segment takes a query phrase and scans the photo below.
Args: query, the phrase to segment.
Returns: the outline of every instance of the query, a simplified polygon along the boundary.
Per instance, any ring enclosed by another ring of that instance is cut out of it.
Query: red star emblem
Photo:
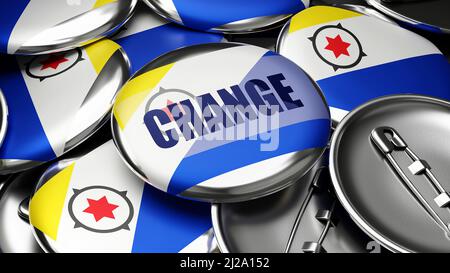
[[[169,99],[167,99],[166,104],[167,106],[165,108],[161,109],[167,114],[171,121],[174,121],[174,118],[171,112],[170,111],[168,106],[172,105],[173,104],[175,103]],[[181,113],[185,114],[185,112],[183,108],[181,107],[179,103],[177,103],[177,105]]]
[[[115,219],[113,212],[118,206],[113,204],[109,203],[105,195],[103,197],[97,200],[90,199],[88,198],[87,200],[90,206],[83,211],[84,212],[88,213],[93,214],[93,215],[96,221],[97,222],[103,218],[105,217],[108,218]]]
[[[166,107],[162,109],[167,115],[170,119],[172,121],[174,120],[173,116],[170,111],[168,107],[167,107]],[[172,101],[168,99],[166,102],[166,105],[168,106],[174,103]]]
[[[60,64],[65,62],[69,61],[65,56],[64,54],[51,54],[47,59],[40,62],[42,65],[41,70],[44,70],[48,68],[57,69]]]
[[[327,50],[329,50],[333,52],[335,57],[338,58],[342,55],[350,56],[348,50],[347,51],[348,47],[352,44],[346,42],[342,40],[341,36],[338,34],[335,38],[326,37],[328,44],[325,48]]]

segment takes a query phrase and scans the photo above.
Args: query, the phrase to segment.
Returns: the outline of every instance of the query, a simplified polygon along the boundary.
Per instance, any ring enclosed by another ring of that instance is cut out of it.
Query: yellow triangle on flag
[[[73,163],[58,173],[45,183],[34,195],[30,201],[29,210],[30,221],[31,225],[38,229],[45,234],[54,240],[57,239],[58,228],[63,209],[71,177],[75,163]]]
[[[313,6],[315,7],[308,8],[300,12],[292,17],[289,28],[289,33],[290,33],[309,27],[330,22],[349,18],[353,17],[362,16],[362,14],[352,11],[344,9],[334,7],[324,6]]]
[[[91,8],[94,9],[110,3],[118,1],[116,0],[96,0],[93,7]]]
[[[154,69],[140,75],[126,83],[118,94],[113,109],[113,114],[120,128],[122,131],[136,110],[147,96],[168,72],[172,67],[175,64],[173,63]]]
[[[104,39],[97,42],[90,44],[84,48],[97,74],[99,74],[112,55],[121,47],[118,44],[108,39]]]

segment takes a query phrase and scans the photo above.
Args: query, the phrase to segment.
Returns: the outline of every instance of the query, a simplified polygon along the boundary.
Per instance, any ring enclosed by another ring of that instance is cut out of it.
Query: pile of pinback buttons
[[[347,0],[246,0],[121,0],[45,1],[16,0],[12,3],[0,2],[0,252],[118,252],[122,253],[219,252],[450,252],[450,85],[448,1]]]

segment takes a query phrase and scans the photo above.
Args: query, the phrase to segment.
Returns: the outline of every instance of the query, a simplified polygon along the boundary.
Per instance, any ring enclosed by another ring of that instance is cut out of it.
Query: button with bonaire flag
[[[118,153],[113,142],[109,141],[78,159],[62,161],[50,167],[42,176],[35,192],[30,201],[29,209],[30,221],[37,239],[46,252],[79,252],[83,253],[98,252],[142,253],[155,252],[208,252],[215,251],[215,242],[211,229],[210,204],[184,200],[159,191],[141,180],[128,169]]]

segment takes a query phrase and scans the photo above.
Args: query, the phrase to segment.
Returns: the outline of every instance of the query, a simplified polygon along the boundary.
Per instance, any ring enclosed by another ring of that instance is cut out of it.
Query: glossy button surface
[[[224,38],[223,35],[203,32],[185,28],[162,18],[150,9],[140,0],[137,6],[132,18],[111,38],[123,48],[127,55],[130,61],[132,74],[141,68],[150,61],[163,54],[178,48],[197,44],[221,42]]]
[[[277,51],[282,55],[292,60],[308,73],[317,83],[323,92],[327,101],[331,108],[332,118],[336,122],[342,119],[348,111],[371,99],[386,95],[412,93],[432,96],[450,100],[450,64],[435,45],[424,38],[395,24],[374,16],[368,16],[361,13],[341,8],[322,6],[315,6],[296,14],[285,26],[278,40]]]
[[[0,52],[10,54],[22,54],[26,55],[41,54],[71,49],[91,43],[110,34],[118,29],[132,14],[138,0],[69,0],[65,1],[45,0],[34,1],[30,0],[17,0],[15,1],[3,1],[0,5]]]
[[[0,253],[42,253],[43,251],[33,235],[29,224],[28,209],[29,198],[33,192],[41,174],[44,172],[45,168],[36,168],[36,169],[24,172],[19,175],[12,175],[0,183],[0,221],[1,225],[0,232]]]
[[[387,15],[415,28],[436,33],[450,33],[450,18],[447,13],[450,9],[450,2],[446,0],[420,1],[400,1],[366,0],[366,2]]]
[[[240,33],[260,31],[273,27],[279,26],[286,19],[297,12],[309,6],[309,0],[268,0],[264,1],[252,0],[243,1],[237,0],[217,0],[213,1],[205,0],[144,0],[150,7],[162,16],[184,26],[204,31],[208,31],[230,33]]]
[[[115,142],[128,165],[143,179],[163,191],[189,198],[212,201],[232,201],[252,199],[284,188],[306,173],[317,162],[324,150],[329,137],[330,123],[328,108],[320,92],[307,75],[291,61],[269,50],[249,45],[229,43],[220,43],[187,47],[164,55],[146,65],[127,82],[118,95],[114,105],[112,125]]]

